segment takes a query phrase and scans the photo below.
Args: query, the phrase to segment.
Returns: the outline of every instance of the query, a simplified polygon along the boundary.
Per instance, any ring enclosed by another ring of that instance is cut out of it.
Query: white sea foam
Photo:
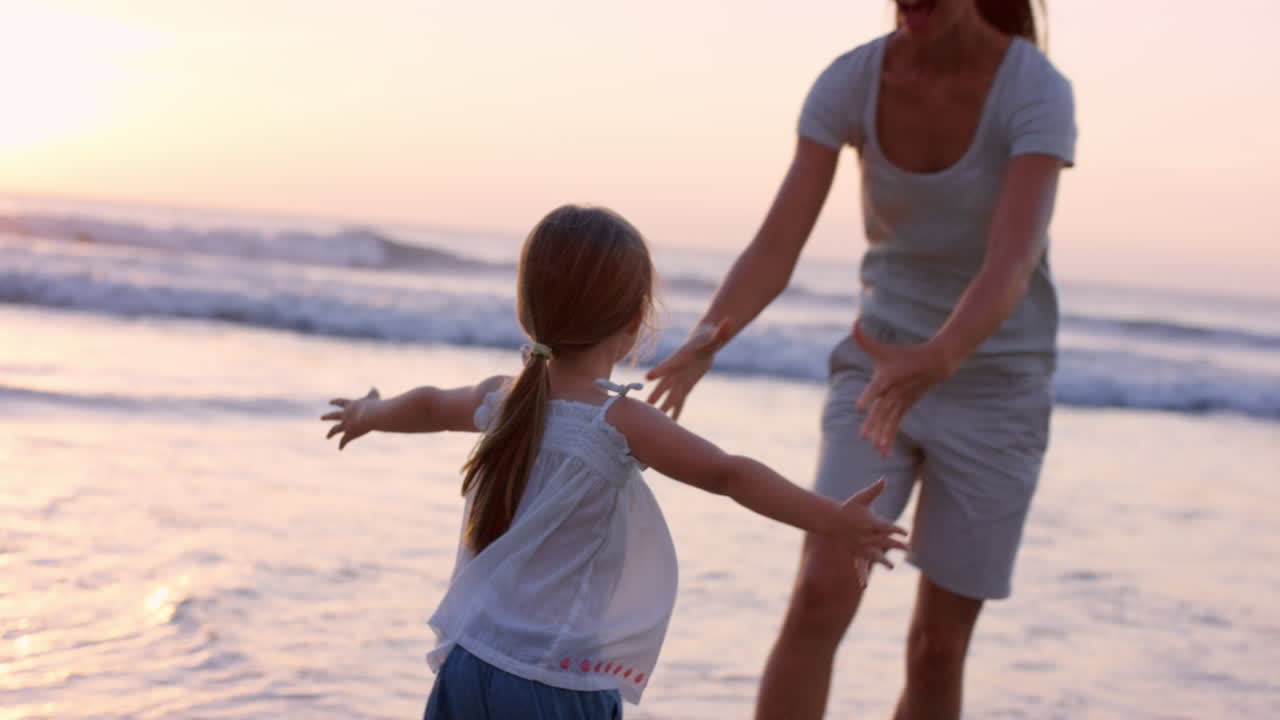
[[[120,220],[78,215],[24,214],[0,218],[0,231],[19,236],[69,240],[81,243],[132,246],[253,259],[266,259],[297,263],[359,268],[443,269],[465,267],[484,267],[491,263],[439,249],[412,245],[397,241],[370,227],[340,227],[325,231],[294,229],[269,230],[239,227],[203,228],[181,225],[158,227]]]
[[[0,301],[128,316],[193,318],[315,334],[418,343],[510,347],[526,342],[512,314],[512,262],[502,262],[492,247],[479,248],[470,238],[439,232],[411,234],[412,242],[369,227],[267,223],[233,215],[226,222],[140,219],[127,216],[43,211],[0,216]],[[1279,308],[1261,301],[1217,300],[1113,288],[1073,288],[1064,293],[1062,348],[1057,379],[1058,401],[1071,405],[1160,409],[1184,412],[1230,411],[1280,419]],[[855,270],[851,265],[839,272],[800,273],[784,296],[718,356],[720,371],[823,381],[829,349],[847,333],[856,302]],[[659,253],[669,321],[656,352],[664,356],[685,336],[725,268],[722,258]]]

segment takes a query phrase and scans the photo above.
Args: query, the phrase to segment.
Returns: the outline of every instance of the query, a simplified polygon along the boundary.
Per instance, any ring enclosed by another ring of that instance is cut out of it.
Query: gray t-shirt
[[[882,63],[889,36],[883,36],[837,58],[817,79],[804,105],[799,122],[800,135],[836,150],[847,144],[859,150],[864,224],[869,247],[861,264],[862,299],[860,313],[865,324],[896,343],[922,342],[936,334],[981,266],[1004,172],[1011,156],[1041,152],[1062,158],[1069,167],[1073,163],[1076,133],[1071,85],[1032,43],[1016,37],[1004,56],[990,88],[974,139],[962,158],[946,169],[930,173],[910,173],[890,163],[877,142],[876,113]],[[965,365],[1014,372],[1052,371],[1059,310],[1046,255],[1034,272],[1025,296],[1011,315],[973,354]]]

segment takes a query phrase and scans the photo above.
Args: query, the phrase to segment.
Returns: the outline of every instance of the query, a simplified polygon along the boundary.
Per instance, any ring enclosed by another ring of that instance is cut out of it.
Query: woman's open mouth
[[[937,0],[896,0],[897,9],[902,22],[911,32],[919,32],[925,29],[933,10],[936,6]]]

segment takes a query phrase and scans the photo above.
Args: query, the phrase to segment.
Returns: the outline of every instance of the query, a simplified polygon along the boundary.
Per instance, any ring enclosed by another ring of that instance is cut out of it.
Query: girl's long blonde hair
[[[553,210],[534,227],[523,244],[518,270],[517,309],[519,321],[530,340],[550,348],[553,357],[596,345],[639,319],[647,327],[653,307],[654,269],[645,243],[639,232],[622,217],[608,209],[567,205]],[[464,467],[463,494],[472,498],[463,539],[474,552],[480,552],[510,527],[541,444],[550,392],[548,358],[530,352],[523,369],[509,389],[498,418],[483,435]]]

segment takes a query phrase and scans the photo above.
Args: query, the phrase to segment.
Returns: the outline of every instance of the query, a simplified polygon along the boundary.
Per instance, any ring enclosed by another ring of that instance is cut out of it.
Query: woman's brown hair
[[[608,209],[568,205],[558,207],[541,220],[526,237],[520,256],[517,285],[517,312],[520,324],[532,342],[548,347],[553,358],[598,344],[638,320],[647,327],[653,303],[654,270],[643,237],[628,221]],[[464,542],[475,552],[480,552],[510,527],[540,447],[550,393],[549,358],[532,351],[526,358],[524,368],[511,385],[497,419],[483,435],[464,467],[463,494],[472,498],[464,532]]]
[[[1045,20],[1047,12],[1044,0],[974,0],[978,12],[986,23],[1006,34],[1025,38],[1042,49],[1047,48],[1047,24]],[[1041,21],[1037,22],[1037,7]]]
[[[1047,41],[1047,28],[1045,31],[1046,37],[1043,42],[1038,32],[1035,8],[1032,0],[976,0],[977,8],[984,21],[1007,35],[1020,36],[1043,48]],[[1039,6],[1040,14],[1043,19],[1046,11],[1043,0],[1039,0],[1035,4]]]

